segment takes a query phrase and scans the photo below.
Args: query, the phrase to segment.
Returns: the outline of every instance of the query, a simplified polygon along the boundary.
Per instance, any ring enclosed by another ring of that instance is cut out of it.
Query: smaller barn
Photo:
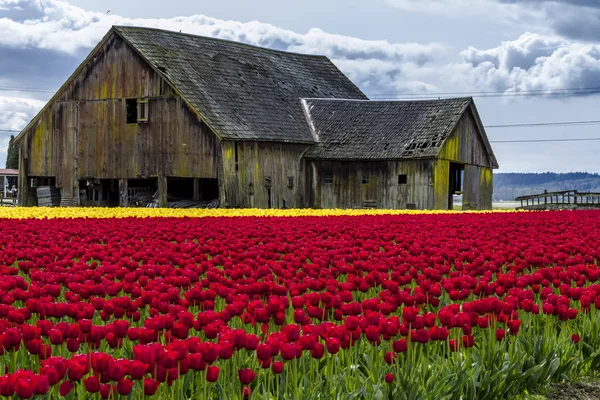
[[[491,209],[493,186],[492,172],[498,165],[472,98],[453,99],[425,101],[375,101],[324,99],[304,99],[302,103],[317,144],[305,154],[307,163],[309,196],[311,207],[320,208],[448,209],[453,209],[453,195],[463,195],[462,209]]]

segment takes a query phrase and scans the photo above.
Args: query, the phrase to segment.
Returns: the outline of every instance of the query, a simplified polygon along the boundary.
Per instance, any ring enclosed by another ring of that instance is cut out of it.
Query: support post
[[[194,178],[193,181],[193,200],[195,201],[199,201],[201,198],[200,183],[200,179],[198,178]]]
[[[128,202],[129,198],[128,193],[128,180],[126,179],[120,179],[119,182],[119,207],[127,207],[129,206]]]
[[[167,177],[163,176],[159,176],[158,179],[158,204],[159,208],[166,208],[168,207],[167,200]]]

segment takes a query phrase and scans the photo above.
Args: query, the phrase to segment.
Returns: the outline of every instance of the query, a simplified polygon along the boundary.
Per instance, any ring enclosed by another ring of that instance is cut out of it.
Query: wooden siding
[[[368,162],[334,161],[313,161],[308,162],[307,171],[310,184],[309,190],[310,206],[314,208],[362,208],[405,209],[410,205],[417,209],[428,209],[433,208],[433,160],[382,161]],[[398,184],[398,178],[401,174],[407,176],[407,184]],[[325,183],[326,174],[332,174],[334,183]],[[369,183],[363,183],[363,174],[369,174]]]
[[[463,209],[468,210],[472,209],[479,210],[492,208],[492,194],[493,190],[492,165],[471,111],[467,110],[458,123],[440,151],[439,155],[435,162],[434,177],[434,209],[449,209],[449,187],[450,163],[453,162],[465,165],[463,188]]]
[[[467,109],[452,132],[447,139],[436,158],[461,163],[487,167],[491,168],[492,165],[485,146],[482,140],[473,116],[469,108]]]
[[[218,178],[219,140],[158,75],[128,46],[117,36],[113,34],[105,43],[92,60],[82,69],[44,112],[21,141],[21,150],[24,154],[23,162],[27,164],[27,176],[56,177],[56,186],[63,189],[63,196],[76,197],[79,178],[122,179],[160,177]],[[126,124],[126,98],[144,98],[148,100],[148,123]]]
[[[222,195],[224,206],[236,208],[268,208],[268,185],[265,178],[270,178],[271,196],[271,208],[283,208],[285,203],[285,208],[300,208],[305,206],[304,169],[302,157],[308,146],[304,145],[266,142],[222,141],[223,177]],[[293,186],[288,187],[288,177],[293,177]],[[236,146],[237,148],[237,171],[236,168]]]

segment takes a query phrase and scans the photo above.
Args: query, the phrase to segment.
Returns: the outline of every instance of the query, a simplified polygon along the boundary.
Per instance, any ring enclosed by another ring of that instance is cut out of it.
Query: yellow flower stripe
[[[463,213],[463,211],[454,211],[436,210],[432,211],[410,210],[395,210],[329,209],[325,210],[303,209],[280,210],[276,209],[166,209],[144,208],[48,208],[26,207],[0,207],[0,218],[16,219],[45,218],[121,218],[136,217],[140,218],[161,217],[175,217],[179,218],[188,217],[196,218],[209,217],[269,216],[274,217],[307,216],[345,216],[378,215],[423,214]],[[481,213],[500,212],[516,212],[513,210],[496,210],[492,211],[479,211]],[[465,211],[469,213],[477,213],[478,211]]]

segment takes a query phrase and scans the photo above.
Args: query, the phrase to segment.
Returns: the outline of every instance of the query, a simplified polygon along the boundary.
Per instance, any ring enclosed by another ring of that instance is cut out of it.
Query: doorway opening
[[[99,179],[87,178],[79,180],[79,191],[80,205],[83,206],[110,207],[119,207],[119,184],[117,179]]]
[[[136,207],[147,207],[154,202],[154,199],[157,194],[158,188],[158,182],[157,178],[152,178],[148,179],[127,179],[127,198],[129,206]]]
[[[449,189],[448,206],[449,211],[454,209],[454,200],[455,196],[461,196],[462,199],[464,188],[464,176],[465,166],[462,164],[454,163],[450,163]],[[462,210],[462,204],[461,207]]]

